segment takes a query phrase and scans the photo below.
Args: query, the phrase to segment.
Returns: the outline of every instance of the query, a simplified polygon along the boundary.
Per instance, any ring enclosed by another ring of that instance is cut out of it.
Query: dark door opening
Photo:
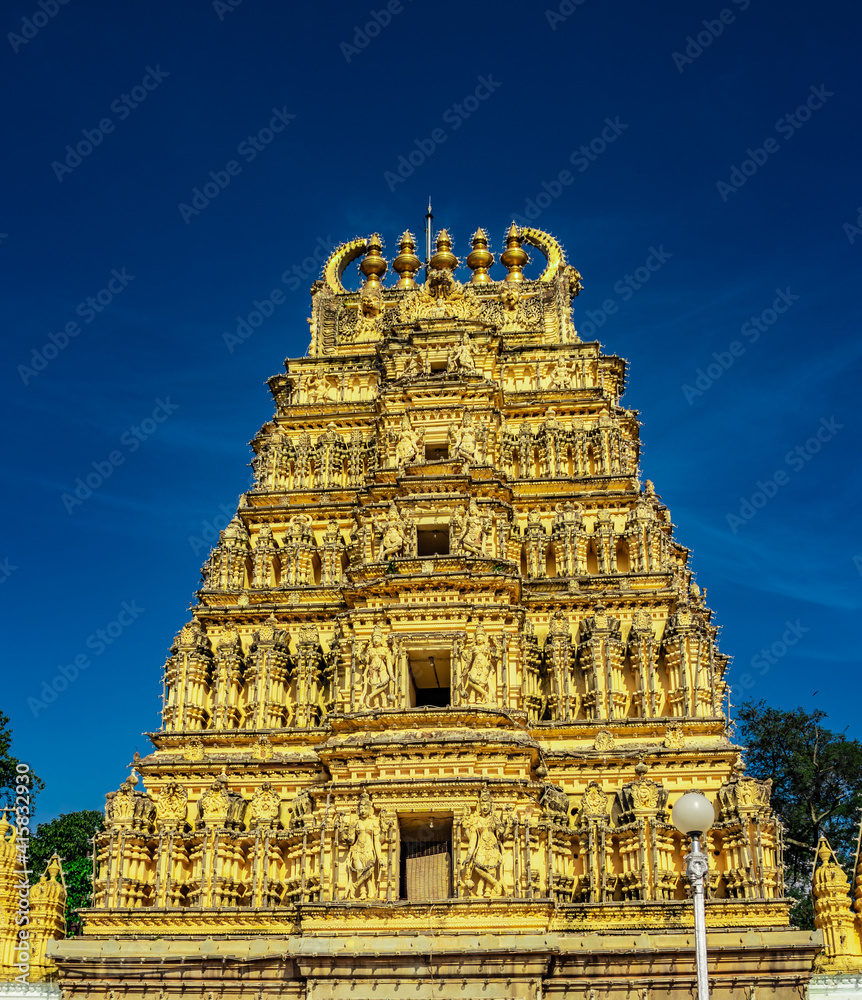
[[[408,656],[408,676],[409,682],[408,701],[409,707],[448,707],[451,703],[451,658],[450,651],[446,649],[431,651],[409,651]]]
[[[400,863],[399,898],[418,902],[453,898],[452,847],[452,817],[426,817],[403,817],[400,822]]]

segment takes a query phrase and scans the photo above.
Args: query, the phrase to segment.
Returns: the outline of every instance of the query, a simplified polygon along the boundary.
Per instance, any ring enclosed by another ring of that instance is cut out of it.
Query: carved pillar
[[[209,717],[208,707],[210,695],[211,661],[210,643],[197,621],[192,621],[181,630],[172,647],[172,654],[165,666],[166,693],[163,717],[165,728],[174,730],[203,729]]]
[[[288,691],[290,664],[287,632],[278,628],[273,615],[254,634],[252,645],[248,655],[245,676],[245,702],[246,706],[245,729],[282,728],[291,724],[294,706],[289,704]]]
[[[212,688],[212,728],[217,729],[237,728],[240,721],[240,704],[243,682],[243,654],[241,642],[235,629],[229,626],[222,635],[217,645],[216,658]]]
[[[572,672],[573,656],[569,622],[563,611],[558,611],[551,619],[548,636],[544,650],[546,669],[550,682],[550,693],[548,701],[553,718],[562,721],[578,718],[582,707],[583,693]]]
[[[629,633],[627,655],[631,663],[632,681],[635,688],[634,701],[637,707],[637,715],[646,718],[651,718],[661,714],[659,708],[662,698],[656,675],[658,656],[658,644],[653,631],[652,617],[646,611],[639,611],[634,614],[632,626]]]
[[[319,698],[321,692],[320,673],[323,657],[317,628],[313,624],[300,628],[297,649],[295,677],[296,701],[296,709],[292,725],[301,728],[308,728],[316,724]]]
[[[586,690],[584,702],[587,718],[602,719],[624,718],[628,713],[631,703],[624,670],[624,656],[625,652],[620,633],[620,621],[608,615],[602,605],[596,605],[593,616],[582,621],[579,632],[577,658],[584,680]]]
[[[275,569],[278,564],[278,546],[273,536],[271,526],[265,523],[256,537],[253,549],[253,561],[252,588],[259,589],[267,589],[275,585]]]

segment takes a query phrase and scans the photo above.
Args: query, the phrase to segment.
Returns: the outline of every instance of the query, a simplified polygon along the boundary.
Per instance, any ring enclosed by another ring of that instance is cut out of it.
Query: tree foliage
[[[800,927],[813,927],[813,909],[810,896],[810,882],[817,842],[822,834],[828,838],[840,863],[850,875],[855,857],[859,824],[859,810],[862,805],[862,743],[825,728],[826,713],[822,711],[786,710],[769,707],[761,702],[745,702],[738,710],[738,739],[746,748],[747,773],[754,777],[772,780],[772,806],[785,823],[785,875],[788,894],[798,901],[791,915]]]
[[[9,717],[0,711],[0,808],[13,808],[16,796],[15,788],[19,777],[17,765],[22,762],[11,754],[12,734]],[[30,814],[33,810],[32,800],[37,792],[44,787],[42,781],[31,771],[29,772],[31,793]]]
[[[92,837],[104,827],[102,812],[92,810],[84,810],[61,815],[56,819],[39,825],[30,842],[29,857],[29,866],[32,872],[31,880],[38,881],[51,857],[56,854],[61,858],[67,891],[66,918],[67,929],[70,934],[74,933],[80,922],[75,910],[90,905],[92,893]]]

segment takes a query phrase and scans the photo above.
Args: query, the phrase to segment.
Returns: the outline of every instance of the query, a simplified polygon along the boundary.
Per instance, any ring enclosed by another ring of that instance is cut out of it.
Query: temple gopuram
[[[684,875],[685,838],[671,825],[670,806],[694,787],[713,802],[717,821],[703,840],[710,864],[707,909],[710,987],[717,1000],[799,1000],[811,976],[822,933],[793,930],[783,884],[782,827],[770,806],[770,783],[748,777],[725,715],[727,656],[718,650],[718,630],[660,494],[639,472],[639,414],[622,405],[627,363],[578,337],[570,307],[582,284],[557,241],[544,231],[511,226],[497,261],[483,229],[474,234],[463,271],[445,229],[424,268],[408,231],[387,263],[380,236],[356,239],[335,249],[312,290],[311,347],[269,380],[276,413],[253,440],[255,480],[204,566],[198,601],[164,664],[163,724],[121,788],[107,796],[105,829],[96,842],[94,895],[82,936],[50,946],[65,1000],[509,1000],[691,1000],[695,986],[693,910]],[[346,289],[342,276],[357,261],[361,287]]]

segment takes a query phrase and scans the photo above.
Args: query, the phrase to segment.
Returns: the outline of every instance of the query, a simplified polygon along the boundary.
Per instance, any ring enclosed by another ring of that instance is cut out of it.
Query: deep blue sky
[[[585,278],[574,316],[582,334],[630,361],[627,402],[643,419],[643,469],[669,506],[734,661],[735,702],[747,694],[783,706],[823,707],[833,727],[858,737],[858,613],[862,584],[859,515],[859,274],[862,234],[844,230],[860,214],[858,8],[848,3],[694,0],[655,3],[585,0],[550,25],[545,4],[404,3],[365,48],[344,49],[382,3],[293,4],[246,0],[220,14],[209,0],[121,5],[70,0],[24,44],[4,37],[41,10],[36,0],[11,0],[1,16],[6,203],[0,221],[5,322],[2,406],[9,452],[3,465],[5,654],[2,708],[12,717],[16,750],[47,781],[37,818],[101,804],[158,721],[161,668],[173,636],[185,621],[208,545],[197,541],[249,485],[248,442],[272,411],[265,379],[307,348],[308,287],[329,244],[380,230],[391,253],[404,227],[420,232],[428,194],[462,257],[477,225],[488,228],[498,254],[505,227],[545,190],[536,224],[556,234]],[[287,295],[269,320],[231,353],[222,336],[275,288]],[[123,460],[92,496],[69,512],[61,497],[114,451]],[[208,206],[185,221],[179,207],[233,159],[240,168]],[[34,714],[27,702],[81,655],[90,665],[53,703]],[[385,177],[437,128],[444,139],[402,184]],[[778,472],[775,496],[733,532],[726,518]],[[18,369],[76,320],[80,331],[34,375]],[[700,396],[686,391],[715,353],[733,362]],[[276,110],[296,117],[259,152],[242,143],[268,126]],[[66,154],[108,117],[110,128],[90,153],[63,170]],[[771,308],[780,290],[791,305],[756,338],[745,322]],[[722,33],[687,63],[676,60],[707,20]],[[109,646],[90,638],[116,620],[125,601],[136,615]],[[752,658],[781,638],[797,622],[794,643],[773,666]],[[103,312],[88,314],[86,300],[106,287],[114,271],[125,276]],[[627,281],[653,249],[665,260],[637,291]],[[762,162],[736,191],[727,189],[751,148]],[[603,131],[611,142],[590,161],[577,158]],[[174,411],[160,424],[151,420],[160,399]],[[492,86],[471,102],[481,77]],[[280,280],[295,267],[302,280]]]

